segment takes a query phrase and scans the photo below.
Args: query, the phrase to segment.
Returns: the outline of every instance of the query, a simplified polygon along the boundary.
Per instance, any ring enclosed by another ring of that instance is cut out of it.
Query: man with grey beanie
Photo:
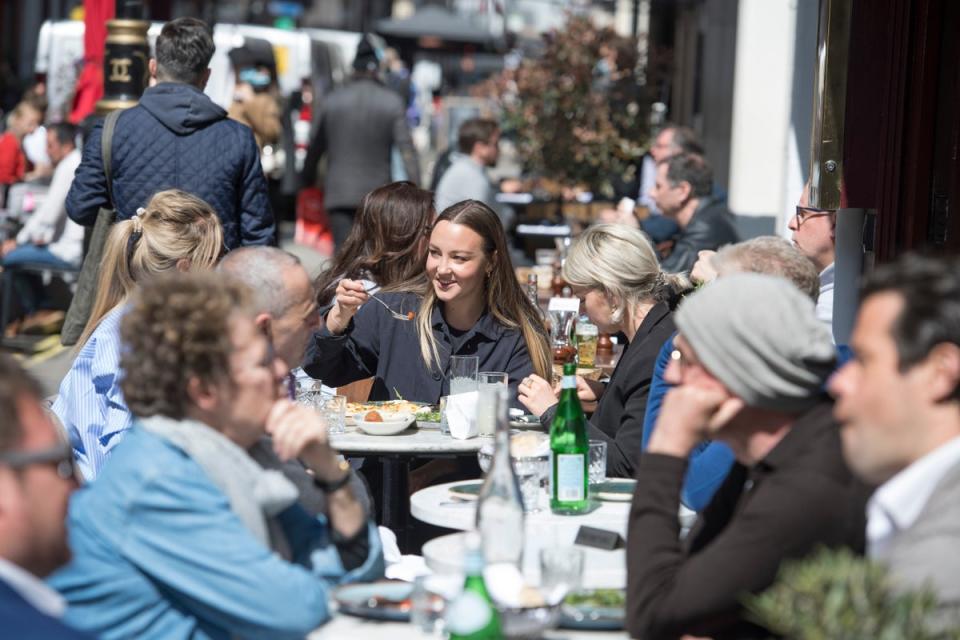
[[[628,580],[627,627],[633,637],[672,638],[687,634],[723,638],[765,637],[770,634],[744,619],[741,602],[744,594],[760,592],[772,583],[782,560],[802,557],[819,545],[848,546],[863,552],[867,489],[852,477],[843,460],[839,431],[831,415],[832,405],[822,388],[834,368],[835,351],[828,330],[816,319],[813,301],[785,279],[759,274],[735,274],[720,279],[685,299],[674,316],[679,332],[665,378],[676,387],[667,394],[654,432],[640,461],[629,524],[627,552]],[[724,441],[733,451],[738,461],[683,543],[676,517],[689,453],[706,439]]]

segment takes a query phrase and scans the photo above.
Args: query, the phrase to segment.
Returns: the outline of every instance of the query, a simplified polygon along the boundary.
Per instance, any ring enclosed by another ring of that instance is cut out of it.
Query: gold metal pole
[[[826,209],[839,209],[841,205],[841,188],[843,172],[843,138],[851,17],[853,0],[820,0],[820,9],[814,91],[813,125],[811,135],[810,180],[809,202],[812,207]]]
[[[117,4],[116,19],[108,21],[104,61],[104,96],[97,104],[96,109],[97,115],[104,115],[114,110],[132,107],[136,104],[148,84],[149,76],[148,63],[150,52],[147,36],[149,22],[139,19],[142,14],[139,2],[123,2],[119,0]]]

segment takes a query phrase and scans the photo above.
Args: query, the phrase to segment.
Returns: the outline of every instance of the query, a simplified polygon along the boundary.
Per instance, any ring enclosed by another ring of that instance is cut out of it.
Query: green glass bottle
[[[496,640],[502,637],[498,613],[488,592],[483,577],[483,553],[478,534],[468,534],[464,559],[465,584],[462,593],[451,603],[446,612],[446,626],[450,640]]]
[[[576,363],[567,363],[563,368],[562,390],[550,433],[550,504],[552,512],[558,514],[578,514],[586,512],[589,508],[588,491],[588,460],[589,444],[585,417],[576,391]]]

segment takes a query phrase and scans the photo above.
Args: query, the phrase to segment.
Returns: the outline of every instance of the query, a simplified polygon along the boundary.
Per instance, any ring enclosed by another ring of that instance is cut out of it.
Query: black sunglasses
[[[61,479],[68,480],[75,479],[79,481],[81,477],[75,463],[71,446],[65,443],[46,449],[27,451],[14,451],[0,452],[0,464],[16,470],[39,464],[50,464],[55,466],[57,474]]]

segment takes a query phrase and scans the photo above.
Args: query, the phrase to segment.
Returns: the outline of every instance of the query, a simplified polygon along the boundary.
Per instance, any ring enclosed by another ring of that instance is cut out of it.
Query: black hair
[[[703,156],[696,154],[677,154],[661,161],[667,165],[667,178],[674,187],[681,182],[686,182],[690,184],[692,197],[699,198],[709,196],[713,190],[713,173],[711,165]]]
[[[893,262],[882,265],[866,276],[861,287],[861,301],[873,295],[890,292],[900,296],[904,304],[890,331],[898,352],[900,370],[905,371],[924,360],[935,346],[944,342],[960,346],[960,259],[908,253]],[[960,384],[953,392],[954,399],[960,399]]]
[[[47,126],[47,130],[55,135],[57,142],[62,145],[70,143],[76,146],[77,140],[78,127],[68,122],[59,122]]]
[[[495,120],[484,118],[472,118],[463,122],[458,131],[458,150],[462,153],[470,155],[476,142],[485,143],[490,141],[495,132],[499,130],[499,126]]]
[[[199,84],[209,64],[215,50],[211,29],[206,23],[198,19],[185,17],[173,20],[165,24],[156,40],[155,55],[158,68],[158,75],[163,79],[195,85]]]

